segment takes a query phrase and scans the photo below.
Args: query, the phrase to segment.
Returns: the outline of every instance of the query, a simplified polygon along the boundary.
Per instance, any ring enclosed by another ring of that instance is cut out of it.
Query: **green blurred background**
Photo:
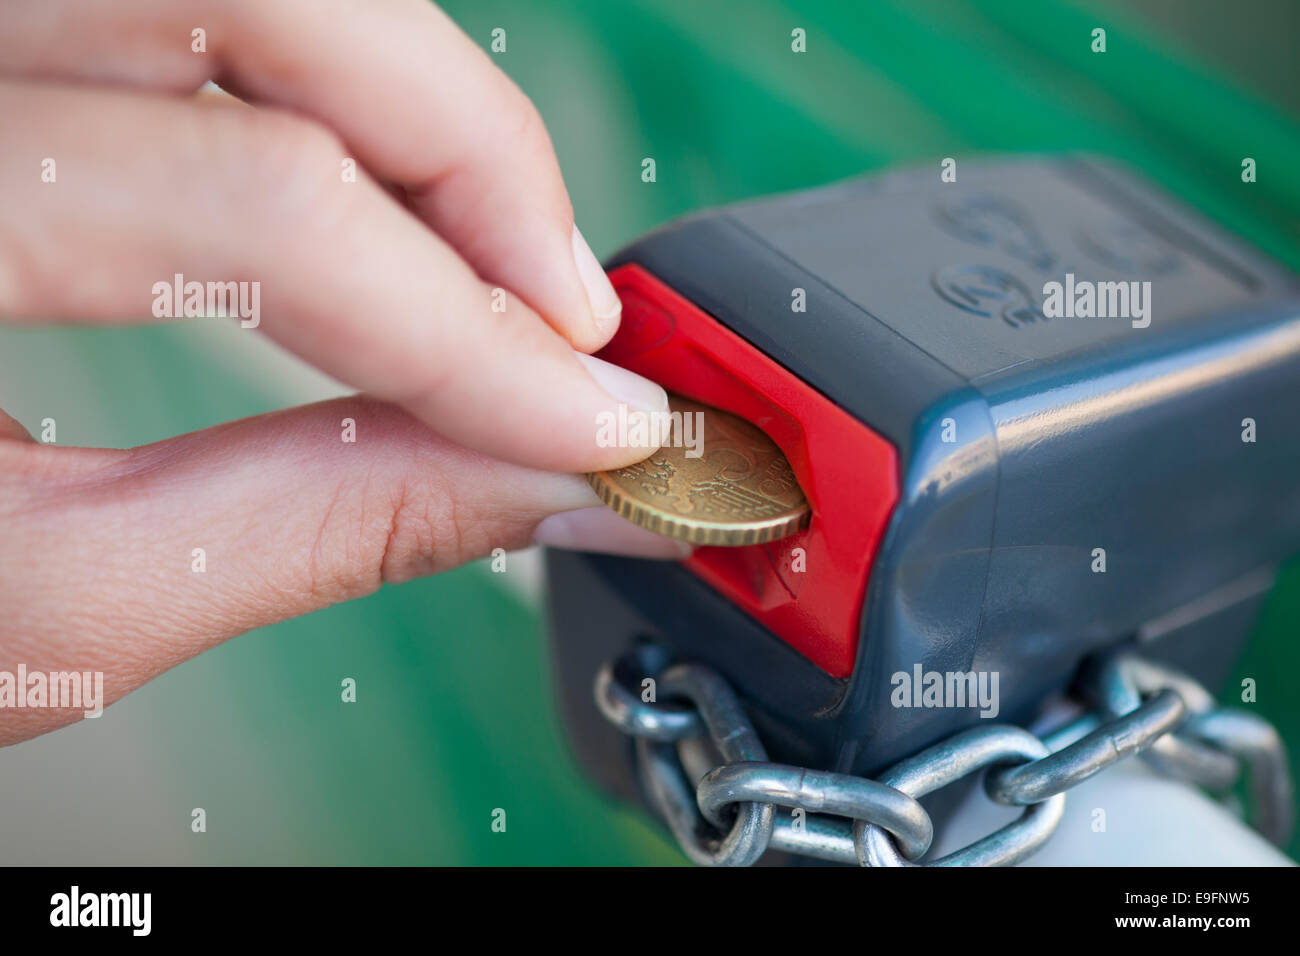
[[[992,151],[1091,150],[1125,160],[1295,268],[1300,268],[1299,4],[1176,0],[1101,3],[878,0],[847,2],[546,2],[473,0],[444,7],[486,49],[496,26],[507,30],[507,51],[494,58],[536,102],[549,125],[584,233],[600,256],[671,217],[711,204],[822,183],[897,163]],[[683,860],[656,829],[588,788],[567,753],[553,706],[536,555],[514,559],[504,576],[473,566],[247,635],[167,674],[94,720],[0,751],[0,863],[580,864],[676,863]],[[0,404],[35,433],[45,416],[57,419],[60,444],[127,446],[342,392],[341,388],[237,326],[208,321],[119,330],[0,330]],[[1285,572],[1239,671],[1260,681],[1259,711],[1279,724],[1300,766],[1300,566]],[[358,703],[340,703],[342,678],[357,679]],[[1259,182],[1240,181],[1243,156],[1258,160]],[[656,158],[658,182],[640,182],[641,158]],[[193,807],[207,810],[207,834],[189,830]],[[1107,29],[1107,53],[1091,53],[1091,30]],[[791,53],[791,30],[807,30],[807,53]],[[494,808],[507,811],[506,833],[490,829]]]

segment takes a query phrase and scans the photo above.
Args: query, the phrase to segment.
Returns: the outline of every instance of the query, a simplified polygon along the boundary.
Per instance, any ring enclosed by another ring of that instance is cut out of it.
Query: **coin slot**
[[[744,547],[700,547],[684,565],[833,677],[851,673],[858,645],[862,605],[872,563],[898,495],[897,454],[892,444],[641,267],[630,263],[609,274],[625,306],[620,331],[599,356],[653,379],[672,392],[742,417],[768,435],[783,451],[812,508],[812,517],[807,529],[779,541]]]

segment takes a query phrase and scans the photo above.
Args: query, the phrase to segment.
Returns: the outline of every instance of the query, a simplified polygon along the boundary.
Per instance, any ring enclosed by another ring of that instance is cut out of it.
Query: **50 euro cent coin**
[[[774,541],[805,529],[811,518],[811,509],[786,456],[762,430],[738,416],[670,394],[670,416],[660,434],[663,446],[647,459],[625,468],[591,473],[586,477],[603,502],[623,517],[648,530],[697,545],[744,546]]]

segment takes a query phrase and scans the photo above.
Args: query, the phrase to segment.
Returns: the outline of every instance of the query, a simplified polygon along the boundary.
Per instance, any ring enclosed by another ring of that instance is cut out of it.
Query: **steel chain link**
[[[1125,651],[1103,654],[1085,663],[1080,680],[1089,703],[1096,708],[1041,739],[1023,728],[1003,724],[979,726],[959,732],[888,769],[876,779],[769,762],[762,743],[728,682],[709,667],[686,662],[646,675],[645,660],[635,651],[601,668],[594,685],[597,707],[610,722],[634,738],[638,769],[648,797],[690,859],[702,865],[752,865],[769,849],[833,862],[874,866],[1007,866],[1028,858],[1050,838],[1063,817],[1067,790],[1126,757],[1139,753],[1156,769],[1223,795],[1245,775],[1256,829],[1277,845],[1288,841],[1293,821],[1293,789],[1284,747],[1274,727],[1246,710],[1219,708],[1208,691],[1188,676]],[[918,798],[981,771],[986,795],[999,804],[1026,808],[1018,819],[972,844],[936,860],[924,861],[934,836],[933,822]],[[653,676],[664,703],[643,701],[625,682]]]

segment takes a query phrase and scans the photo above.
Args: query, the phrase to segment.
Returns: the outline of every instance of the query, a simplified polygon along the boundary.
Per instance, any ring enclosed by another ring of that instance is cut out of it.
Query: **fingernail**
[[[580,352],[575,352],[578,359],[601,387],[612,396],[636,410],[655,413],[669,411],[667,392],[656,383],[624,368]]]
[[[680,560],[690,555],[692,547],[685,542],[646,531],[603,505],[558,513],[545,518],[535,529],[533,540],[536,544],[573,550],[666,560]]]
[[[608,333],[617,324],[621,314],[622,304],[600,263],[592,251],[576,225],[572,233],[573,252],[579,275],[584,285],[596,325],[602,333]]]

